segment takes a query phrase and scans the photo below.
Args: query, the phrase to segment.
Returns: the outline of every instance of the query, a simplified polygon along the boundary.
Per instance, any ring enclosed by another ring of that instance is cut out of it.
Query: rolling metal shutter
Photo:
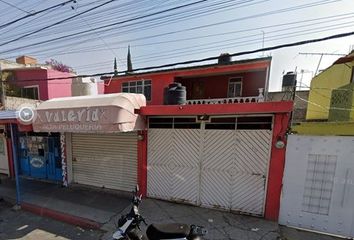
[[[73,181],[76,183],[126,191],[131,191],[137,183],[137,132],[129,132],[131,133],[107,134],[78,134],[76,133],[72,135],[73,172]]]

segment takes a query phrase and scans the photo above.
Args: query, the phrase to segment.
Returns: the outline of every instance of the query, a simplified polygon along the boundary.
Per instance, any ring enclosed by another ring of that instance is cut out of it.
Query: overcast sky
[[[354,0],[210,0],[206,1],[190,0],[126,0],[114,1],[102,7],[95,7],[109,1],[77,0],[77,2],[31,17],[5,28],[1,28],[0,58],[12,59],[23,54],[28,54],[38,58],[42,62],[53,58],[71,66],[80,74],[108,72],[113,71],[113,58],[118,57],[119,70],[126,70],[127,47],[130,43],[134,68],[149,66],[214,56],[227,52],[232,53],[272,46],[280,44],[321,37],[344,32],[354,31]],[[307,86],[316,70],[320,56],[299,55],[300,52],[330,53],[347,54],[354,43],[354,36],[320,43],[237,57],[232,60],[258,57],[271,55],[273,57],[271,70],[270,91],[280,90],[282,73],[297,70],[303,86]],[[12,6],[0,3],[2,11],[1,24],[25,15],[65,1],[51,0],[19,0],[13,1],[7,0]],[[97,8],[89,13],[83,14],[61,24],[48,28],[48,26],[61,20],[82,12],[91,8]],[[319,69],[324,69],[340,56],[323,56]],[[29,45],[87,30],[86,34],[68,36],[62,39],[32,46]],[[43,27],[47,28],[27,37],[20,37]],[[18,37],[22,38],[11,43],[5,43]],[[105,25],[114,24],[109,28],[100,28]],[[181,7],[186,4],[194,5]]]

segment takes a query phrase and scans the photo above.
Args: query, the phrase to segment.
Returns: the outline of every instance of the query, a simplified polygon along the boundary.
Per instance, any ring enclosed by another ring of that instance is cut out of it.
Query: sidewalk
[[[84,227],[99,228],[106,223],[117,213],[122,212],[130,203],[130,197],[126,194],[112,194],[105,192],[83,187],[75,187],[65,188],[55,184],[25,179],[20,179],[20,189],[21,205],[23,209],[45,216],[54,218],[66,222],[75,224]],[[3,179],[0,185],[0,195],[6,200],[15,203],[16,196],[15,185],[14,181],[7,179]]]
[[[88,228],[100,229],[106,232],[101,239],[111,239],[112,234],[116,229],[115,225],[121,214],[127,213],[130,208],[131,195],[126,193],[118,192],[107,192],[94,189],[75,186],[68,188],[64,188],[54,184],[21,179],[21,188],[22,206],[24,210],[28,210],[37,214],[54,218],[58,220]],[[148,224],[155,223],[164,223],[177,222],[191,224],[202,225],[208,229],[208,234],[205,239],[265,240],[333,240],[336,238],[296,230],[283,227],[279,227],[277,223],[254,217],[235,214],[227,212],[174,203],[152,199],[143,199],[140,209],[140,213],[146,218]],[[15,185],[14,181],[8,180],[4,180],[0,186],[0,194],[6,200],[14,202],[15,198]],[[142,225],[142,228],[145,232],[146,227]]]

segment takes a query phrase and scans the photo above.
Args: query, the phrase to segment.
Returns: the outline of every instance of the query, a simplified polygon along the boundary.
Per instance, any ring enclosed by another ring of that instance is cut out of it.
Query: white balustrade
[[[208,104],[225,104],[244,103],[251,103],[264,102],[263,88],[259,88],[259,94],[258,96],[240,97],[226,98],[206,99],[201,99],[187,100],[187,105],[191,105]]]

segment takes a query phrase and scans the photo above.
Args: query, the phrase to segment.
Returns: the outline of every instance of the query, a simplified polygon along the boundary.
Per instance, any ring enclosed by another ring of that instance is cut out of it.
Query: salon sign
[[[83,108],[85,109],[69,110],[60,110],[56,111],[50,110],[44,112],[45,117],[45,121],[48,123],[69,122],[91,123],[98,122],[99,120],[102,116],[104,112],[100,110],[102,109],[96,108],[92,109],[88,108]]]
[[[94,132],[115,131],[116,126],[115,126],[119,109],[114,107],[108,106],[106,107],[92,107],[80,108],[51,110],[38,110],[36,118],[33,124],[34,131],[41,132]]]

